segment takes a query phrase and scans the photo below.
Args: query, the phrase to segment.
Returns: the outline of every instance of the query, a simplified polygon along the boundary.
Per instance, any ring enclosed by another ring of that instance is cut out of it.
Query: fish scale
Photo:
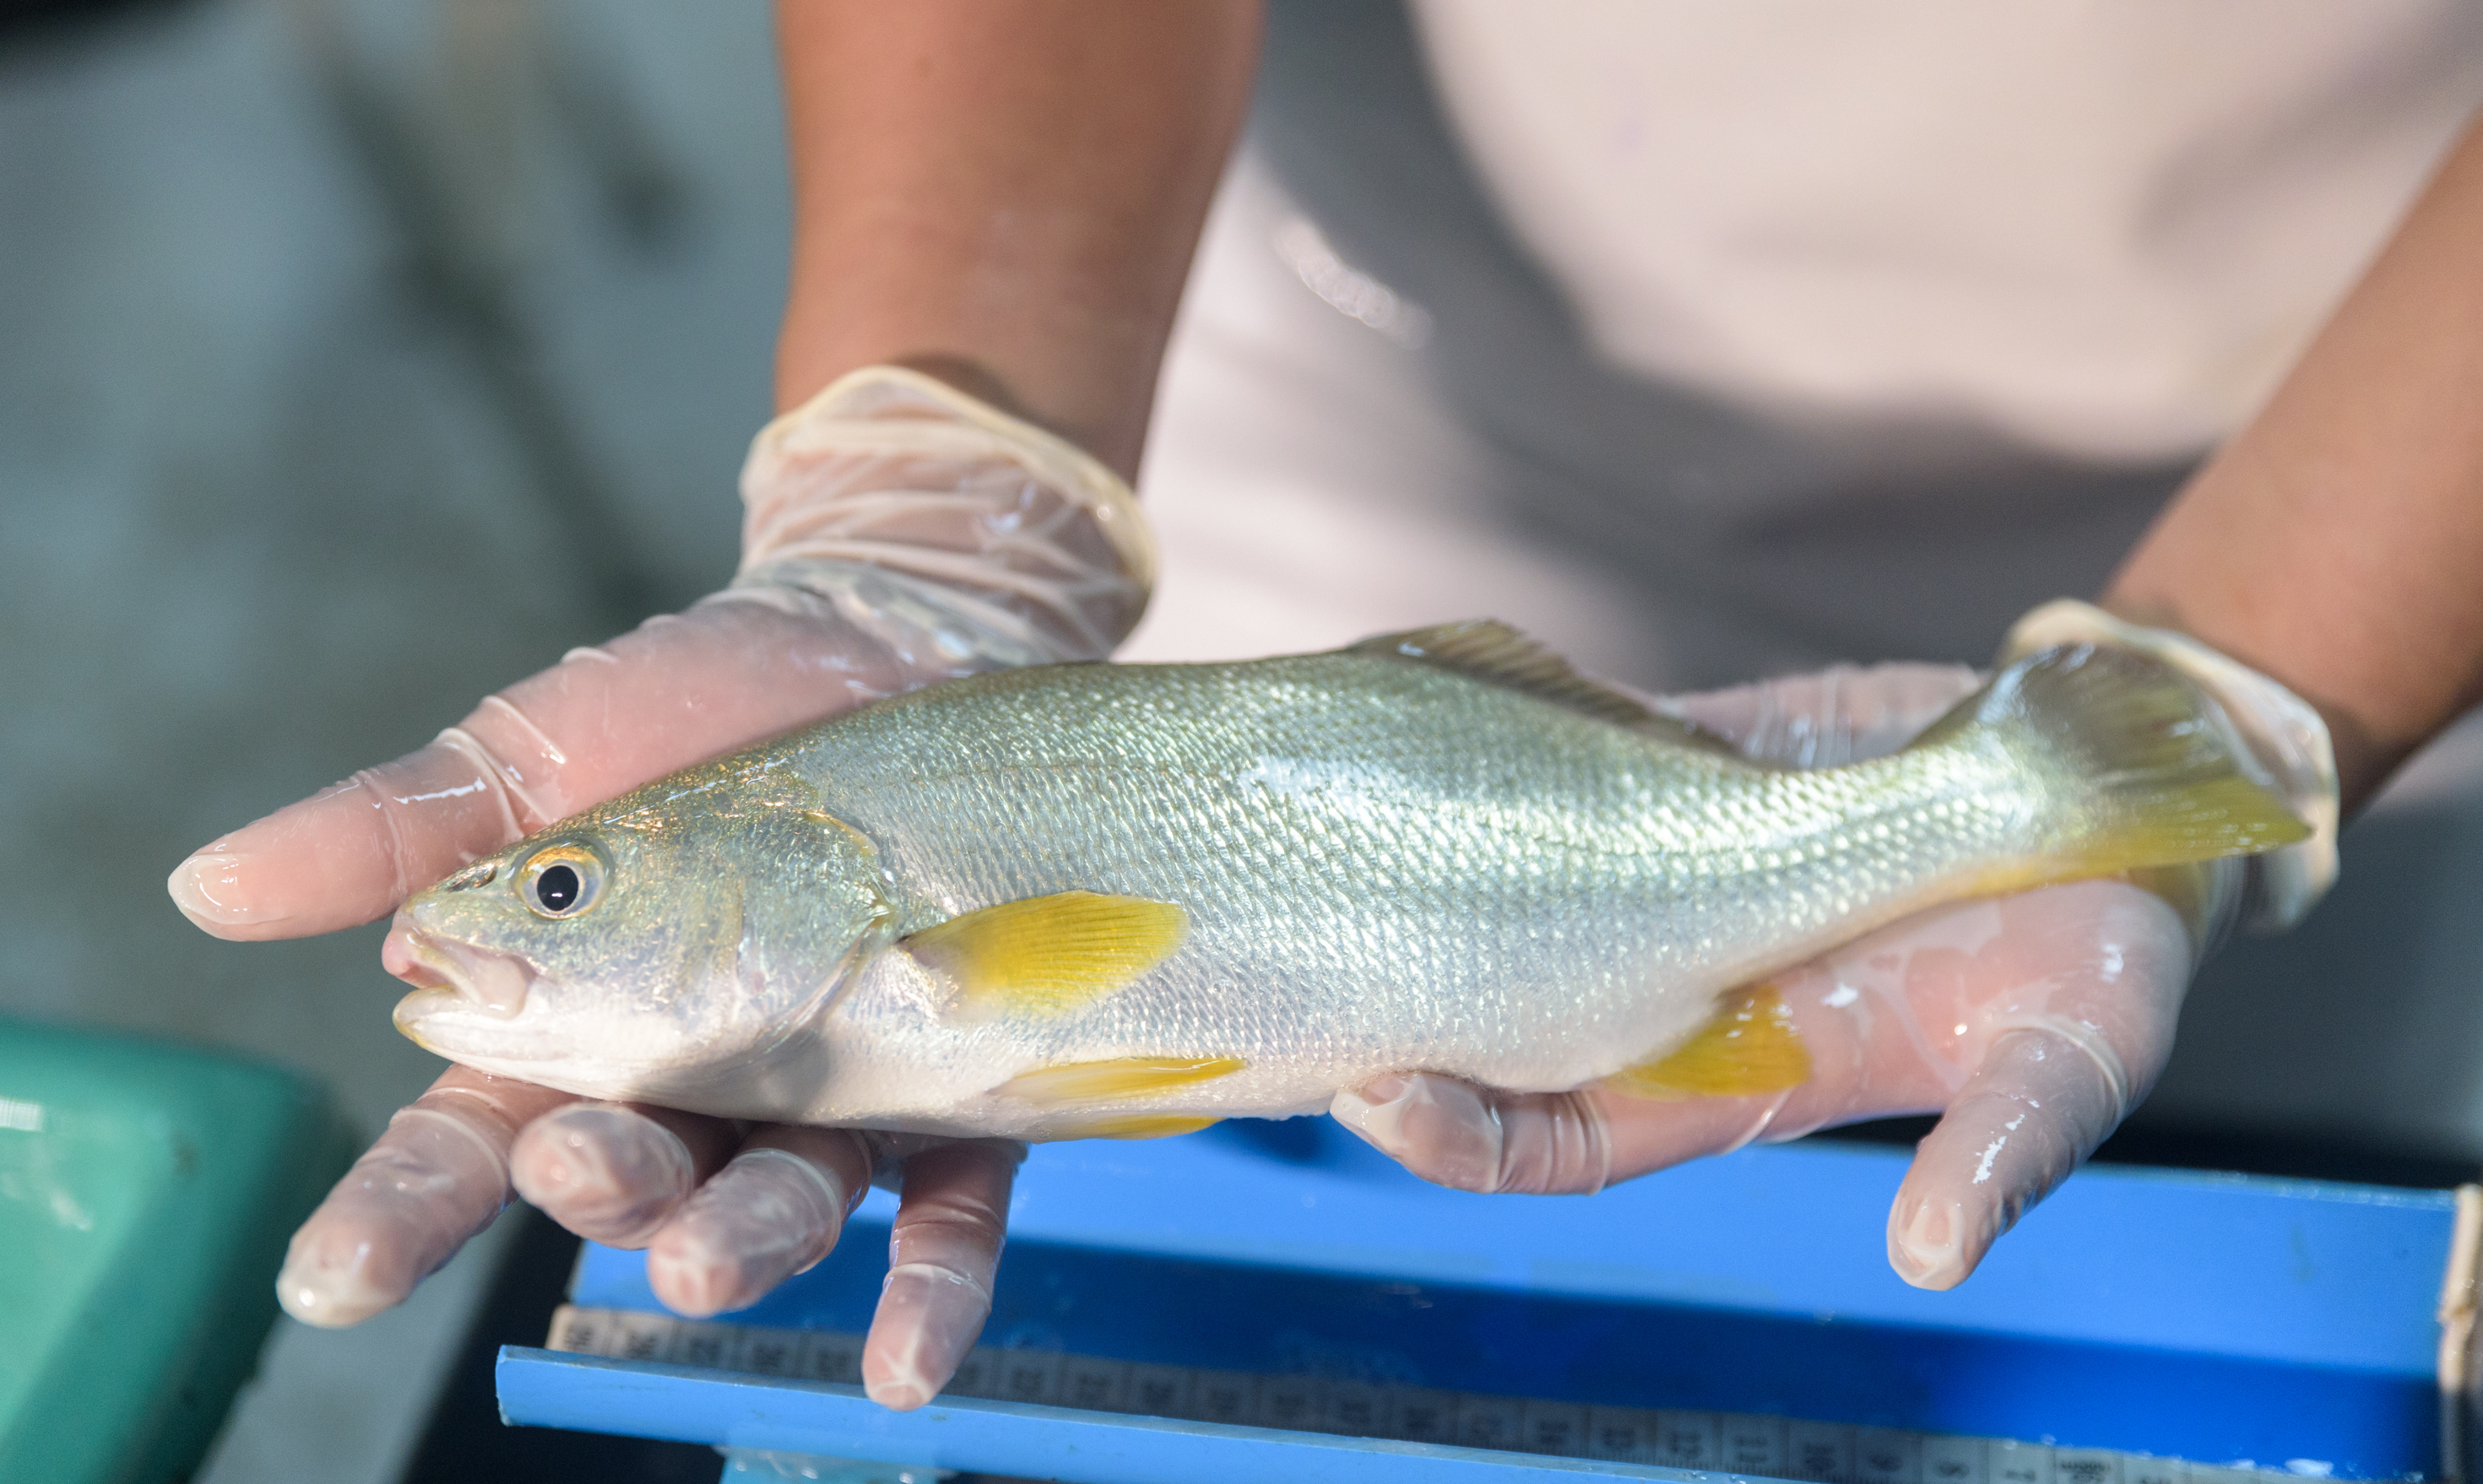
[[[885,702],[601,806],[507,852],[512,881],[545,841],[586,842],[612,861],[601,900],[571,926],[533,920],[502,891],[428,892],[407,908],[414,931],[521,958],[535,976],[526,1005],[496,1029],[433,995],[409,1029],[459,1060],[595,1095],[643,1097],[708,1111],[933,1131],[1058,1137],[1131,1116],[1276,1115],[1322,1108],[1335,1090],[1390,1070],[1435,1069],[1511,1090],[1565,1090],[1695,1047],[1721,995],[1912,910],[1982,891],[2267,847],[2301,828],[2235,771],[2229,739],[2177,724],[2203,704],[2177,675],[2133,656],[2054,653],[2014,667],[1903,754],[1814,773],[1762,767],[1587,681],[1502,628],[1469,624],[1309,656],[1194,666],[1068,666],[982,676]],[[742,928],[730,989],[675,942],[729,897]],[[982,963],[1028,966],[1052,988],[983,981]],[[812,821],[821,858],[779,827],[788,809]],[[1079,1106],[1041,1100],[1059,1088],[1083,1089]],[[1017,1082],[1047,1068],[1107,1070]],[[666,1012],[702,1028],[668,1038]]]
[[[1569,767],[1535,791],[1550,798],[1515,814],[1521,851],[1482,843],[1472,810],[1426,807],[1478,795],[1495,738],[1551,707],[1428,671],[1401,676],[1450,701],[1452,748],[1424,735],[1323,725],[1300,686],[1288,686],[1247,720],[1219,733],[1177,732],[1162,751],[1133,745],[1119,706],[1090,702],[1143,672],[1096,669],[1074,701],[1035,710],[1008,704],[991,733],[1008,738],[961,802],[899,774],[883,786],[830,754],[814,755],[824,806],[870,835],[904,841],[901,870],[934,896],[1004,900],[1079,887],[1160,897],[1188,907],[1201,946],[1315,943],[1320,972],[1271,986],[1259,1001],[1291,1013],[1236,1026],[1219,993],[1247,955],[1215,956],[1117,995],[1077,1026],[1062,1026],[1042,1050],[1066,1060],[1101,1047],[1162,1043],[1165,1002],[1216,998],[1192,1034],[1219,1035],[1226,1045],[1186,1047],[1261,1060],[1321,1041],[1348,1058],[1386,1050],[1432,1057],[1443,1044],[1506,1039],[1531,1027],[1545,1006],[1504,990],[1508,974],[1476,970],[1525,960],[1535,921],[1569,926],[1568,938],[1611,938],[1603,958],[1629,947],[1627,932],[1591,935],[1573,917],[1581,903],[1651,882],[1596,880],[1615,861],[1655,862],[1594,817],[1626,820],[1646,799],[1628,769]],[[1369,764],[1395,782],[1390,796],[1308,790],[1284,798],[1251,797],[1242,780],[1273,753]],[[1225,721],[1265,691],[1248,671],[1199,666],[1171,706]],[[841,755],[905,756],[917,747],[916,726],[946,727],[936,709],[888,707],[888,735],[858,727],[840,739]],[[1338,914],[1360,931],[1337,933],[1305,882],[1384,879],[1395,910]],[[1081,871],[1005,870],[1021,846],[1066,840],[1092,842]],[[1163,856],[1147,850],[1149,817],[1180,819],[1204,839]],[[1456,858],[1510,861],[1528,868],[1480,882]],[[1612,754],[1636,742],[1583,717],[1574,724]],[[1462,995],[1402,994],[1407,981],[1461,980]],[[1270,742],[1266,721],[1308,713],[1314,725]],[[1550,852],[1563,845],[1592,848],[1602,873]],[[1338,1032],[1356,1023],[1373,1029],[1360,1043]],[[1396,755],[1371,757],[1375,734]],[[1421,707],[1426,697],[1397,698],[1399,707]],[[1005,776],[1009,797],[992,797]]]

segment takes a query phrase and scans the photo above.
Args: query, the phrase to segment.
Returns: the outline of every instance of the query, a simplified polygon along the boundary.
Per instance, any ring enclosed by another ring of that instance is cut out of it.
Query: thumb
[[[2124,1115],[2131,1100],[2127,1075],[2108,1045],[2047,1028],[2014,1031],[1998,1039],[1921,1145],[1892,1206],[1887,1232],[1888,1259],[1898,1275],[1916,1287],[1953,1288],[1974,1271],[1992,1244],[2090,1155]]]
[[[574,650],[560,663],[492,697],[438,741],[233,832],[184,860],[168,884],[175,903],[198,926],[226,939],[291,938],[348,927],[387,914],[411,892],[536,829],[647,780],[790,727],[902,689],[912,677],[849,624],[752,603],[708,604],[655,620],[599,648]]]

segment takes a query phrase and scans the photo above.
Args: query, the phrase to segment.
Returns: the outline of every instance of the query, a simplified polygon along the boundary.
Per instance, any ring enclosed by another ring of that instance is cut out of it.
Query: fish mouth
[[[465,1006],[497,1020],[512,1020],[521,1012],[538,975],[532,965],[516,955],[430,936],[401,918],[391,929],[383,944],[382,963],[386,970],[417,989],[400,1003],[395,1018],[402,1026],[413,1017]]]

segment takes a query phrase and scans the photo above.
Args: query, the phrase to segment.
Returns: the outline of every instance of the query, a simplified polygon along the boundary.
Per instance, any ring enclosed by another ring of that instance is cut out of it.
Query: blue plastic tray
[[[2046,1443],[2367,1478],[2438,1475],[2435,1303],[2450,1239],[2449,1195],[2120,1169],[2088,1170],[2027,1219],[1964,1287],[1944,1295],[1908,1288],[1885,1268],[1882,1232],[1904,1156],[1847,1145],[1798,1145],[1701,1162],[1585,1199],[1476,1198],[1421,1184],[1324,1121],[1235,1126],[1153,1144],[1084,1143],[1038,1149],[1022,1176],[987,1344],[1277,1375],[1305,1374],[1620,1406],[1707,1409]],[[1595,1467],[1540,1458],[964,1400],[894,1416],[844,1389],[513,1348],[501,1353],[499,1390],[508,1420],[793,1451],[1091,1480],[1265,1477],[1276,1464],[1306,1478],[1440,1478],[1465,1468],[1573,1479]],[[855,1331],[867,1325],[885,1265],[886,1196],[873,1196],[834,1258],[734,1320],[754,1326]],[[572,1288],[578,1305],[655,1311],[639,1256],[589,1248]]]

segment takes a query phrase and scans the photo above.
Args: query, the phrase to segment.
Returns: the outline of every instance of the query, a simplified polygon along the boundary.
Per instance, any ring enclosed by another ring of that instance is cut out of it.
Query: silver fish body
[[[1763,767],[1572,676],[1498,626],[1465,625],[1326,653],[1232,664],[1062,667],[997,673],[900,697],[655,783],[547,830],[412,901],[398,926],[429,971],[398,1018],[415,1039],[462,1062],[594,1096],[638,1098],[714,1113],[928,1132],[1048,1137],[1168,1129],[1192,1120],[1323,1110],[1335,1091],[1390,1070],[1431,1069],[1514,1091],[1570,1089],[1662,1058],[1711,1020],[1720,996],[1912,911],[1975,892],[2280,844],[2291,821],[2234,773],[2230,746],[2177,677],[2135,657],[2080,651],[2017,666],[1903,754],[1809,773]],[[920,943],[986,909],[1084,895],[1177,908],[1179,944],[1133,977],[1072,1003],[1001,987],[977,997]],[[528,910],[523,879],[558,850],[603,871],[593,901],[567,919]],[[519,1005],[475,1003],[480,965],[525,982]],[[2126,709],[2096,743],[2077,709]],[[2152,760],[2116,758],[2133,737]]]

